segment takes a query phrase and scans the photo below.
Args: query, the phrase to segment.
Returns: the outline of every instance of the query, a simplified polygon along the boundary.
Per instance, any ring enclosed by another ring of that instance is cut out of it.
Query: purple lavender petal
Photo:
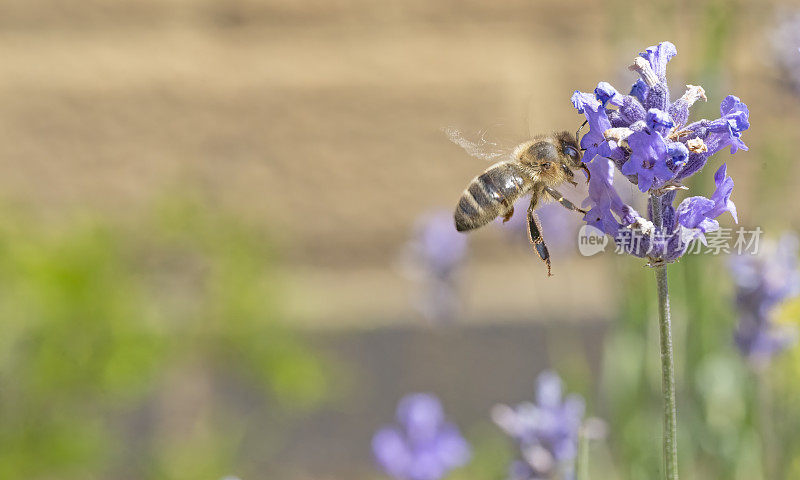
[[[612,127],[606,111],[601,102],[596,99],[594,95],[577,91],[572,95],[572,102],[578,112],[584,114],[590,127],[588,132],[582,137],[580,142],[581,148],[585,150],[582,158],[585,163],[587,163],[597,156],[604,157],[620,157],[621,151],[617,145],[612,141],[606,141],[604,134],[605,131]]]
[[[397,419],[400,424],[404,425],[409,437],[415,441],[424,441],[435,437],[444,419],[444,413],[440,401],[434,395],[421,393],[408,395],[399,401],[397,412]]]
[[[464,439],[455,425],[447,423],[442,428],[435,442],[437,454],[444,466],[449,469],[455,468],[466,464],[471,459],[471,451],[469,445]]]
[[[731,153],[735,153],[739,149],[748,150],[748,148],[740,138],[742,132],[749,128],[749,111],[746,105],[737,97],[730,95],[722,101],[720,108],[722,118],[705,123],[707,133],[705,137],[705,142],[708,147],[710,156],[729,145]]]
[[[441,480],[449,470],[463,465],[470,459],[470,449],[455,425],[445,422],[440,400],[431,394],[409,394],[399,401],[397,411],[398,427],[386,427],[379,430],[373,437],[372,448],[375,459],[385,472],[398,480]]]
[[[667,152],[665,143],[660,134],[643,131],[639,131],[631,134],[627,139],[632,152],[629,159],[622,167],[621,172],[626,175],[636,175],[640,192],[646,192],[658,181],[670,180],[674,175],[666,163]]]
[[[621,124],[616,126],[622,126],[629,127],[636,122],[645,120],[646,112],[640,101],[634,96],[625,96],[623,99],[622,105],[619,109]]]
[[[689,151],[683,143],[677,142],[671,142],[667,144],[667,166],[671,171],[676,172],[685,166],[689,157]]]
[[[594,91],[596,99],[601,102],[604,107],[609,104],[620,107],[623,102],[623,97],[612,85],[607,82],[600,82]]]
[[[547,408],[553,408],[561,403],[562,389],[561,379],[552,371],[545,371],[540,374],[537,380],[536,396],[537,404],[542,407]]]
[[[629,95],[636,98],[639,102],[643,104],[649,88],[645,82],[640,78],[632,85]]]
[[[662,218],[665,231],[670,232],[674,231],[677,226],[677,216],[675,208],[673,204],[677,194],[677,191],[673,190],[666,193],[661,197],[662,205]]]
[[[460,264],[465,257],[467,245],[467,237],[453,229],[452,213],[448,211],[437,211],[422,217],[417,226],[418,253],[422,261],[427,263],[431,270],[437,272],[448,272]]]
[[[695,196],[684,199],[679,206],[677,210],[677,215],[678,221],[683,227],[690,228],[701,228],[708,219],[706,213],[713,209],[715,204],[712,200],[702,196]]]
[[[574,461],[577,454],[578,436],[582,423],[585,410],[584,401],[580,396],[570,395],[562,399],[562,382],[554,372],[543,372],[537,380],[537,404],[523,403],[513,408],[501,405],[494,408],[492,414],[493,418],[517,443],[520,450],[520,459],[512,463],[509,471],[510,479],[529,479],[571,478],[574,468]]]
[[[565,397],[563,408],[565,416],[572,421],[571,427],[575,427],[579,426],[585,413],[585,400],[580,396],[575,394],[571,394]]]
[[[406,476],[407,480],[438,480],[442,478],[446,475],[448,469],[443,464],[435,451],[429,450],[422,450],[416,454],[415,460],[409,464]]]
[[[739,98],[733,95],[728,95],[721,103],[720,108],[720,112],[723,117],[730,117],[735,123],[735,129],[740,132],[749,129],[749,109]]]
[[[687,85],[687,89],[684,94],[669,106],[668,112],[678,127],[686,124],[688,120],[691,106],[699,99],[703,99],[707,100],[704,89],[701,86]]]
[[[726,174],[728,165],[724,164],[716,171],[714,176],[716,187],[711,199],[714,203],[714,208],[710,210],[707,214],[710,218],[715,218],[727,211],[731,213],[736,223],[738,223],[737,211],[734,203],[730,199],[734,184],[733,179]]]
[[[645,51],[640,53],[639,55],[648,61],[661,82],[666,82],[666,68],[667,64],[673,57],[677,55],[677,50],[674,44],[668,41],[664,41],[655,46],[648,47]]]
[[[717,187],[711,199],[700,196],[690,197],[681,202],[677,211],[678,221],[683,228],[698,231],[692,232],[681,232],[682,240],[687,241],[698,237],[705,242],[705,238],[702,234],[717,230],[720,224],[714,219],[726,211],[730,211],[736,220],[735,206],[730,199],[733,183],[732,179],[726,176],[726,165],[723,164],[714,176]]]
[[[670,95],[668,87],[666,83],[661,82],[654,85],[649,88],[647,96],[643,105],[648,110],[653,108],[661,110],[667,110],[670,104]]]
[[[667,133],[674,125],[674,122],[667,112],[656,108],[652,108],[647,112],[645,121],[648,128],[663,135]]]
[[[402,435],[397,429],[391,427],[387,427],[377,431],[372,440],[372,450],[376,461],[387,474],[399,479],[406,477],[406,473],[413,460],[413,456],[408,445]]]
[[[687,178],[701,170],[706,164],[708,160],[708,155],[702,153],[690,152],[688,159],[683,168],[679,170],[676,176],[676,179],[680,180]]]
[[[621,226],[614,216],[612,212],[623,215],[623,203],[613,186],[613,175],[614,170],[613,163],[608,158],[596,157],[587,165],[592,175],[589,184],[589,196],[585,205],[592,206],[584,217],[586,223],[614,237]]]

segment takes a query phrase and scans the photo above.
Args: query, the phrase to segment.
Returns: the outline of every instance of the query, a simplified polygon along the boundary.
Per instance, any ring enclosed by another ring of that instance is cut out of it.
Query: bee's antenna
[[[580,133],[583,127],[588,123],[588,119],[586,120],[584,120],[584,121],[579,128],[576,133],[576,137],[575,137],[578,142],[580,142]],[[585,149],[581,149],[581,151],[585,151]]]
[[[587,182],[588,184],[591,179],[591,175],[590,171],[586,165],[585,163],[582,163],[580,168],[584,170],[587,177]]]

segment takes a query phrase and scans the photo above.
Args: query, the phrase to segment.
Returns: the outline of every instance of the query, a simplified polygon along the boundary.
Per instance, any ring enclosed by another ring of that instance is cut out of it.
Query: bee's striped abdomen
[[[520,167],[512,162],[508,161],[498,163],[490,167],[483,173],[471,181],[468,187],[463,193],[456,208],[454,216],[457,230],[462,231],[470,230],[485,225],[499,215],[508,212],[518,198],[529,190],[530,182],[526,181]]]

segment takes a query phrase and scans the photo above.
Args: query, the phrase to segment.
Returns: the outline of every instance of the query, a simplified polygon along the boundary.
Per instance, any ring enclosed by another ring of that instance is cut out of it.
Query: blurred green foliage
[[[779,447],[777,462],[784,467],[782,473],[786,479],[800,478],[800,420],[800,360],[800,347],[796,346],[778,358],[766,378],[767,382],[766,386],[770,388],[772,412],[772,424],[775,428],[774,437],[778,439]],[[777,324],[790,325],[800,334],[800,297],[787,302],[777,315]]]
[[[670,268],[670,287],[673,312],[673,329],[678,386],[680,467],[688,475],[704,478],[733,479],[746,472],[753,478],[752,465],[742,464],[752,460],[754,427],[747,366],[734,349],[732,335],[736,322],[729,282],[720,259],[708,256],[688,256]],[[623,478],[658,477],[661,467],[660,421],[662,416],[658,334],[655,328],[654,291],[652,271],[640,269],[626,272],[625,311],[609,340],[605,380],[609,394],[607,406],[612,412],[612,436],[622,436],[613,445],[619,455],[619,463],[631,469]]]
[[[722,257],[688,255],[670,268],[670,280],[675,356],[677,362],[680,466],[683,477],[722,479],[795,479],[800,473],[800,419],[797,415],[800,395],[800,349],[796,348],[778,358],[765,369],[756,369],[740,355],[734,344],[733,335],[737,322],[733,286]],[[606,354],[601,382],[603,399],[601,411],[605,411],[610,425],[608,442],[621,478],[659,478],[661,469],[661,385],[653,274],[630,259],[622,259],[620,276],[626,283],[621,300],[622,314],[613,324],[606,340]],[[796,300],[782,308],[781,319],[800,326],[800,301]]]
[[[162,479],[219,478],[240,462],[242,440],[270,411],[310,408],[322,399],[327,385],[320,363],[280,321],[279,284],[267,236],[198,200],[183,198],[160,202],[153,212],[130,224],[78,216],[66,219],[57,226],[8,211],[0,217],[0,312],[3,319],[0,356],[0,478],[139,478]],[[258,399],[257,406],[235,409],[241,398]]]

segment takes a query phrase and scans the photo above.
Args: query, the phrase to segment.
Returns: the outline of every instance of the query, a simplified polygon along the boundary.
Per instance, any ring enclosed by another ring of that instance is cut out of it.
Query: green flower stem
[[[577,480],[589,480],[589,439],[585,431],[586,427],[582,426],[579,433],[577,476]]]
[[[677,418],[675,384],[675,375],[668,288],[666,264],[656,262],[654,267],[657,286],[659,314],[659,324],[662,376],[662,391],[664,402],[663,433],[663,456],[665,480],[678,480],[677,453]],[[663,224],[661,196],[651,195],[652,214],[653,222],[659,232]]]
[[[764,368],[755,370],[757,394],[757,400],[758,428],[761,436],[762,458],[764,473],[766,479],[776,479],[780,477],[777,454],[778,450],[778,445],[772,420],[772,402],[770,386],[767,377],[767,373]]]

